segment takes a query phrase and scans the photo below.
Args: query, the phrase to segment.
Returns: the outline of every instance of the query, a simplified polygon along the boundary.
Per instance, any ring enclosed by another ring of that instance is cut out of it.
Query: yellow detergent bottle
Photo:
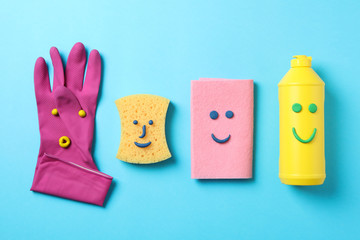
[[[280,120],[280,148],[279,171],[279,176],[282,183],[290,185],[322,185],[325,179],[324,129],[324,114],[325,84],[311,67],[311,62],[312,58],[304,55],[297,55],[291,61],[291,68],[278,84],[279,90]]]

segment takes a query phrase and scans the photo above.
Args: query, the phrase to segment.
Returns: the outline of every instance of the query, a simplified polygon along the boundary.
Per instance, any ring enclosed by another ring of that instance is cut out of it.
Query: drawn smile
[[[215,142],[219,143],[223,143],[227,142],[230,138],[230,133],[229,136],[227,138],[223,139],[218,139],[217,136],[216,138],[214,134],[211,134],[212,137]]]
[[[298,135],[296,132],[295,127],[293,127],[292,130],[294,137],[299,141],[303,143],[307,143],[311,142],[314,138],[316,134],[317,129],[315,127],[312,134],[308,139],[304,140],[300,137]]]
[[[146,143],[142,143],[134,142],[134,144],[138,147],[143,148],[148,147],[151,143],[151,141],[150,141]],[[144,138],[146,135],[146,125],[143,125],[142,130],[142,134],[138,137],[140,138]],[[139,122],[136,120],[135,119],[133,123],[136,125]],[[149,122],[150,126],[151,124],[152,126],[153,122],[151,119]]]
[[[148,143],[140,143],[134,142],[134,144],[138,147],[143,148],[147,147],[151,144],[150,140]]]

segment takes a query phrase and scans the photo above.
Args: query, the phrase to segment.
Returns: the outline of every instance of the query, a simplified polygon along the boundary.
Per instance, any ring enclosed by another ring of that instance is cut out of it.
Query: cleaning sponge
[[[168,99],[159,96],[147,94],[137,94],[124,97],[117,100],[115,102],[119,112],[121,123],[121,139],[119,149],[116,157],[121,160],[129,163],[146,164],[159,162],[167,159],[171,157],[171,154],[168,148],[165,132],[165,123],[167,110],[170,102]]]
[[[191,165],[192,171],[191,176],[195,179],[222,179],[245,178],[252,178],[253,126],[253,80],[210,79],[206,78],[201,78],[191,82]]]

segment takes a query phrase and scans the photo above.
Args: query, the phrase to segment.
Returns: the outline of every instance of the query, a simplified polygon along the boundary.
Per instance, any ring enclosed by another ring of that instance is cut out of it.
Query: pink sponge
[[[192,178],[201,179],[211,179],[220,178],[224,179],[237,178],[252,178],[253,129],[253,80],[240,80],[218,79],[200,78],[199,82],[196,80],[191,82],[191,156]]]

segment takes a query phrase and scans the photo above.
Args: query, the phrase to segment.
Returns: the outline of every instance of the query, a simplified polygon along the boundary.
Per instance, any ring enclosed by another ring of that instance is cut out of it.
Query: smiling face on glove
[[[121,123],[121,139],[119,149],[116,157],[121,160],[132,163],[144,164],[153,163],[165,160],[172,157],[167,145],[165,131],[165,123],[168,106],[170,101],[167,99],[159,96],[144,94],[137,94],[124,97],[115,101],[117,107],[120,115]]]

